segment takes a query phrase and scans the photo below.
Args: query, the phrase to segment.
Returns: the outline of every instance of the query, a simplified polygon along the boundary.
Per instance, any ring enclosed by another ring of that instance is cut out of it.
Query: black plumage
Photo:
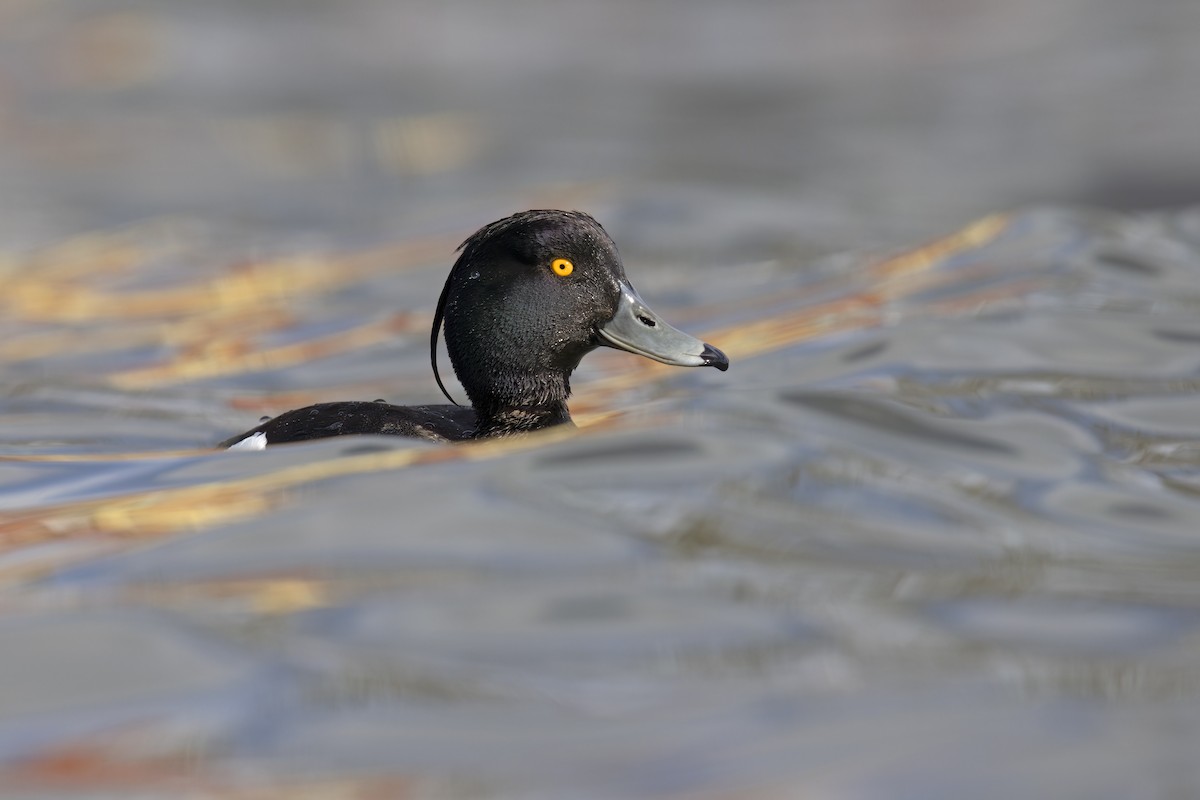
[[[629,283],[615,245],[599,223],[582,212],[541,210],[519,213],[483,227],[464,242],[439,299],[431,333],[431,359],[436,382],[449,399],[437,366],[437,340],[442,328],[451,363],[472,405],[395,406],[380,402],[333,402],[289,411],[220,444],[226,448],[252,439],[260,445],[352,434],[372,433],[451,441],[508,435],[571,422],[566,402],[570,394],[570,376],[584,355],[599,346],[617,347],[675,365],[728,367],[727,358],[718,350],[669,326],[643,302]]]

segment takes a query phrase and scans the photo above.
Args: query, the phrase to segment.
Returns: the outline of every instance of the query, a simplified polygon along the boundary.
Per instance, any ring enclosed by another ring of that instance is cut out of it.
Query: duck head
[[[627,278],[615,245],[599,223],[581,212],[541,210],[520,213],[485,226],[465,241],[440,296],[431,334],[431,358],[438,385],[449,399],[437,370],[437,339],[444,322],[446,344],[452,365],[477,412],[479,437],[533,429],[570,421],[565,402],[570,392],[569,377],[585,354],[600,346],[614,347],[672,365],[728,368],[728,359],[719,350],[669,325],[640,298]]]

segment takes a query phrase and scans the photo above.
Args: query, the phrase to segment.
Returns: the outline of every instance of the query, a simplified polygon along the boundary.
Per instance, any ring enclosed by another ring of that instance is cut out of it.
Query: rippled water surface
[[[0,330],[0,794],[6,797],[540,797],[835,798],[1192,797],[1200,783],[1200,211],[1091,211],[1072,204],[1014,205],[1021,182],[999,167],[932,178],[922,201],[895,149],[854,168],[857,100],[835,100],[883,77],[854,65],[874,57],[963,101],[998,79],[960,40],[1013,59],[1094,53],[1073,31],[1070,2],[953,21],[943,50],[893,18],[880,41],[817,3],[803,55],[716,7],[653,23],[667,55],[618,24],[596,29],[601,41],[634,41],[628,63],[590,79],[594,55],[554,78],[517,47],[510,69],[545,80],[546,94],[502,92],[486,67],[500,60],[483,31],[516,29],[419,8],[478,48],[445,63],[413,32],[367,39],[359,50],[320,9],[204,12],[170,4],[11,12],[13,53],[48,40],[83,47],[90,71],[59,51],[60,71],[12,79],[20,125],[0,127],[0,173],[37,192],[24,204],[10,187]],[[730,353],[730,372],[670,369],[609,350],[588,356],[573,382],[577,428],[493,444],[444,447],[386,437],[332,439],[250,453],[216,453],[209,446],[265,415],[324,398],[436,402],[427,351],[429,317],[458,241],[487,219],[536,204],[592,210],[620,243],[632,281],[665,317]],[[801,130],[814,151],[846,164],[846,192],[806,154],[780,160]],[[1030,149],[1071,201],[1105,199],[1072,183],[1051,150]],[[379,4],[360,2],[350,30],[406,30]],[[1167,53],[1194,58],[1163,12],[1147,13]],[[675,47],[720,40],[730,45],[681,73]],[[34,142],[66,133],[53,119],[82,120],[92,140]],[[730,117],[772,122],[749,146]],[[597,21],[566,16],[544,28],[560,34]],[[851,54],[818,46],[829,31],[841,31]],[[1093,25],[1116,32],[1126,17],[1110,8]],[[987,119],[943,111],[983,137]],[[763,20],[794,24],[787,9],[763,4]],[[205,42],[248,70],[240,83]],[[386,92],[383,77],[424,66]],[[1187,174],[1155,190],[1187,191]],[[590,107],[582,86],[613,104]],[[304,65],[308,46],[328,71]],[[274,24],[293,38],[271,46]]]

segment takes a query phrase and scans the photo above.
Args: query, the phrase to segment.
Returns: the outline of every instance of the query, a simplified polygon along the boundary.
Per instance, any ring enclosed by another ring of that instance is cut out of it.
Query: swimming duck
[[[728,359],[720,350],[670,326],[641,299],[626,277],[617,248],[602,226],[589,215],[577,211],[530,210],[490,223],[471,235],[463,244],[438,300],[431,333],[431,362],[438,387],[453,402],[438,373],[437,342],[442,326],[451,363],[472,405],[394,406],[380,401],[323,403],[287,412],[220,444],[235,449],[260,449],[272,444],[351,434],[390,434],[440,441],[456,441],[504,436],[569,423],[570,376],[585,354],[600,346],[614,347],[672,365],[728,369]]]

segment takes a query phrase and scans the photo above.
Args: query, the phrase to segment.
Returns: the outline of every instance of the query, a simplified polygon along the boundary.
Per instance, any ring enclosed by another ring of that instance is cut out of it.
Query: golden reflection
[[[326,606],[329,602],[325,585],[316,581],[293,578],[258,582],[249,596],[251,610],[257,614],[270,615],[291,613]]]
[[[108,91],[128,88],[152,82],[164,73],[164,48],[165,30],[156,15],[140,12],[119,11],[94,14],[78,25],[69,27],[56,48],[55,57],[61,76],[71,85],[90,90]]]
[[[376,798],[396,799],[443,796],[435,781],[400,775],[332,778],[306,777],[285,779],[242,774],[231,777],[224,771],[209,771],[204,768],[213,755],[204,725],[190,727],[173,718],[149,716],[137,721],[105,727],[98,731],[72,737],[63,736],[0,768],[0,783],[12,793],[45,796],[87,795],[184,797],[199,800],[369,800]]]
[[[398,333],[425,330],[426,321],[411,314],[396,314],[387,319],[367,323],[336,334],[291,344],[255,349],[243,337],[210,339],[202,346],[189,349],[172,361],[113,374],[108,379],[115,387],[126,390],[144,389],[171,383],[245,372],[278,369],[392,340]]]
[[[983,246],[1003,234],[1010,221],[1009,216],[997,214],[986,217],[947,237],[865,267],[868,288],[834,299],[810,304],[798,310],[792,307],[748,321],[702,332],[698,337],[718,344],[736,366],[738,360],[765,354],[831,334],[874,327],[884,323],[887,303],[975,276],[969,272],[939,273],[934,269],[956,254]],[[614,358],[608,375],[587,385],[586,392],[572,406],[587,411],[610,402],[613,395],[644,384],[653,375],[664,376],[674,368],[644,359],[618,358]],[[970,290],[935,304],[947,311],[976,310],[984,304],[1021,295],[1035,288],[1029,281],[1022,281],[991,288]],[[806,287],[805,294],[820,293],[823,287]]]
[[[212,137],[228,154],[247,168],[286,178],[347,174],[367,163],[392,174],[431,174],[468,167],[484,149],[486,124],[479,116],[458,112],[394,116],[363,122],[336,115],[312,113],[268,114],[224,118],[209,124]]]
[[[484,121],[474,115],[458,113],[440,113],[426,115],[393,117],[374,123],[372,134],[375,160],[388,172],[400,174],[428,174],[460,168],[475,160],[484,147]]]
[[[34,509],[0,514],[0,552],[67,537],[92,535],[120,539],[162,536],[185,531],[192,531],[256,516],[282,503],[288,489],[330,478],[398,469],[418,464],[458,460],[482,460],[534,448],[570,437],[575,432],[567,428],[555,428],[525,436],[462,444],[454,447],[414,447],[349,456],[288,466],[274,471],[245,478],[68,503]],[[220,457],[243,458],[255,456],[230,454]],[[593,423],[592,429],[602,427],[602,423]]]

